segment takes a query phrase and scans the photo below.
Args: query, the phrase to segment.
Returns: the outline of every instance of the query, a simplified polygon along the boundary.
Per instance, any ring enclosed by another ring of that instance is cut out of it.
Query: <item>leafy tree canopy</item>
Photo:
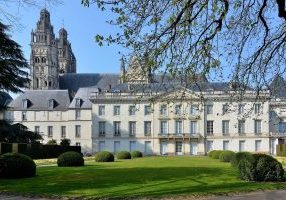
[[[257,1],[247,0],[136,0],[81,0],[84,7],[93,4],[102,11],[110,10],[114,14],[109,23],[119,27],[121,31],[113,35],[96,35],[96,40],[99,45],[116,43],[128,48],[134,53],[142,57],[147,53],[149,57],[148,66],[154,71],[161,71],[173,74],[183,73],[188,77],[199,73],[207,75],[215,73],[215,77],[225,76],[228,72],[228,78],[244,85],[251,85],[259,89],[265,88],[268,84],[277,74],[281,74],[285,72],[286,28],[286,22],[285,0],[263,0]]]

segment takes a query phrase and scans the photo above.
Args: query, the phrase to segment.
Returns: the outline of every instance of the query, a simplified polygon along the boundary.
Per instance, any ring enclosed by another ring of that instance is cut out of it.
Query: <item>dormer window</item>
[[[28,107],[28,99],[23,99],[22,102],[22,108],[27,109]]]
[[[48,105],[49,109],[53,109],[55,105],[55,103],[54,99],[50,99],[48,103]]]
[[[81,105],[81,99],[80,98],[76,98],[75,101],[76,101],[75,104],[76,107],[80,107]]]

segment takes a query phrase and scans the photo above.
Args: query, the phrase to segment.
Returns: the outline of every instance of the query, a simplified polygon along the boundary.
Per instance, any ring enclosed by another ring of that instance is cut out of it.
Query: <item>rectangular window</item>
[[[167,116],[167,105],[161,105],[160,108],[160,115],[165,116]]]
[[[222,109],[222,113],[225,114],[227,113],[229,109],[229,105],[228,104],[224,104]]]
[[[98,115],[100,116],[104,116],[105,114],[105,106],[100,105],[98,108],[99,108]]]
[[[197,105],[191,105],[190,114],[194,116],[197,115],[198,115],[198,110],[199,110]]]
[[[120,106],[116,105],[118,106],[114,106],[113,109],[113,115],[116,116],[120,115]]]
[[[77,146],[81,146],[81,143],[80,142],[76,142],[75,145]]]
[[[193,135],[197,134],[198,130],[198,125],[197,127],[198,122],[196,121],[191,121],[190,133]]]
[[[53,137],[53,126],[48,126],[48,136],[49,138]]]
[[[130,141],[130,147],[129,148],[130,152],[137,150],[136,149],[136,141]]]
[[[207,134],[208,136],[213,135],[213,121],[207,121]]]
[[[151,108],[151,106],[147,105],[145,105],[144,110],[144,114],[146,115],[150,115],[152,111]]]
[[[76,120],[80,120],[81,115],[81,111],[79,110],[75,110],[75,118]]]
[[[207,114],[213,114],[213,105],[208,105],[207,104],[206,109]]]
[[[61,126],[61,138],[66,138],[66,126]]]
[[[279,133],[285,133],[286,131],[286,122],[279,122]]]
[[[136,122],[132,121],[130,121],[129,124],[129,135],[131,136],[135,136],[136,134]]]
[[[256,103],[255,105],[254,103],[254,110],[255,114],[259,114],[261,111],[261,104]]]
[[[175,115],[181,115],[182,113],[182,106],[180,105],[176,105],[175,108]]]
[[[223,150],[229,150],[229,141],[223,141]]]
[[[238,107],[238,114],[243,114],[244,112],[244,106],[246,105],[242,104],[239,104]]]
[[[130,116],[135,115],[136,107],[134,106],[129,106],[129,114]]]
[[[114,141],[114,152],[117,152],[121,150],[120,147],[120,141]]]
[[[207,152],[209,152],[213,150],[213,141],[207,141],[207,146],[206,144],[207,148]]]
[[[34,128],[34,132],[39,134],[40,132],[40,126],[35,126]]]
[[[245,151],[245,141],[243,140],[244,141],[239,141],[239,151],[241,152]]]
[[[229,120],[223,120],[222,123],[222,131],[223,135],[229,135]]]
[[[256,135],[262,134],[261,133],[261,120],[254,120],[254,131]]]
[[[106,150],[105,149],[105,141],[99,141],[99,152],[102,151]]]
[[[102,121],[100,121],[99,124],[99,136],[105,136],[105,128],[106,122]]]
[[[177,120],[176,122],[175,120],[175,134],[179,134],[178,135],[182,134],[182,121],[181,120]]]
[[[151,134],[151,121],[145,121],[144,124],[144,135],[146,136],[150,136]]]
[[[261,151],[261,140],[255,140],[255,151],[257,152]]]
[[[75,128],[75,137],[77,138],[81,137],[81,126],[80,125],[76,125]]]
[[[22,111],[22,121],[27,121],[27,112],[26,111]]]
[[[74,99],[76,100],[76,107],[81,107],[81,99],[79,98]]]
[[[160,121],[160,134],[167,134],[167,121]]]
[[[144,150],[145,154],[148,154],[146,155],[151,154],[152,154],[151,141],[145,141],[145,145],[143,146],[145,146]]]
[[[245,133],[245,121],[243,120],[238,120],[238,131],[239,135],[244,135]]]
[[[23,99],[22,102],[22,108],[27,108],[28,106],[28,100],[27,99]]]
[[[114,125],[114,136],[120,136],[121,132],[120,134],[120,122],[119,121],[115,121],[113,125]]]

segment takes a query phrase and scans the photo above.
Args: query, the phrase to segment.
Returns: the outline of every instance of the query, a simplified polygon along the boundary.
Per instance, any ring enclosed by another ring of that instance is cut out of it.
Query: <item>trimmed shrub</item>
[[[213,150],[209,152],[208,155],[208,156],[212,158],[213,154],[218,150]]]
[[[116,158],[119,159],[131,159],[131,154],[127,151],[120,151],[116,153]]]
[[[0,153],[3,154],[12,152],[12,143],[1,143],[1,152]]]
[[[219,157],[219,160],[222,162],[230,162],[233,158],[235,154],[233,151],[222,151]]]
[[[240,161],[243,159],[251,158],[252,154],[249,152],[237,152],[233,157],[230,162],[232,163],[230,164],[234,167],[238,167]]]
[[[143,156],[142,152],[138,151],[132,151],[131,153],[131,157],[134,158],[138,158],[143,157]]]
[[[281,163],[280,163],[274,158],[268,155],[262,154],[253,154],[251,157],[245,158],[240,161],[238,165],[238,167],[241,179],[249,181],[255,181],[259,182],[264,181],[282,181],[283,179],[284,174],[284,170]]]
[[[17,153],[7,153],[0,156],[1,164],[0,174],[0,178],[21,178],[32,177],[36,175],[36,165],[33,160],[29,157],[23,154]]]
[[[61,140],[60,145],[65,146],[70,146],[71,142],[71,140],[66,138],[62,139]]]
[[[70,151],[68,152],[63,153],[58,157],[57,162],[58,166],[61,167],[79,166],[84,166],[84,160],[82,154],[72,151]]]
[[[217,159],[219,159],[220,155],[223,151],[221,150],[215,150],[212,154],[212,158]]]
[[[95,156],[95,161],[98,162],[114,162],[114,155],[111,153],[107,151],[100,151],[102,152],[98,152]]]

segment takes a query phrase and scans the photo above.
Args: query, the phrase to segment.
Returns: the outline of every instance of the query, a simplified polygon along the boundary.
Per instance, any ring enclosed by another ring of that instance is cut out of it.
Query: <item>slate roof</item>
[[[7,93],[2,91],[0,91],[0,110],[4,108],[13,100],[11,96]]]
[[[99,92],[99,89],[96,87],[90,87],[88,88],[80,88],[76,94],[69,107],[70,108],[78,108],[80,107],[76,106],[76,100],[77,98],[80,99],[81,103],[80,108],[84,108],[86,109],[90,108],[91,110],[92,104],[89,99],[90,98],[90,94],[93,92]]]
[[[27,91],[26,91],[9,104],[8,106],[14,110],[67,110],[70,104],[70,100],[68,90],[29,90]],[[53,109],[49,108],[49,104],[48,103],[51,99],[55,99],[55,104]],[[28,101],[28,108],[24,108],[23,105],[23,100],[24,100],[27,99]]]
[[[286,82],[282,76],[276,75],[269,87],[271,94],[272,95],[279,98],[286,98]]]
[[[77,92],[79,88],[83,88],[96,86],[97,87],[102,89],[103,90],[110,89],[110,87],[113,87],[119,83],[119,77],[121,77],[117,74],[97,74],[99,73],[91,74],[70,73],[66,73],[68,74],[60,75],[59,80],[59,88],[62,89],[68,89],[71,94]]]

